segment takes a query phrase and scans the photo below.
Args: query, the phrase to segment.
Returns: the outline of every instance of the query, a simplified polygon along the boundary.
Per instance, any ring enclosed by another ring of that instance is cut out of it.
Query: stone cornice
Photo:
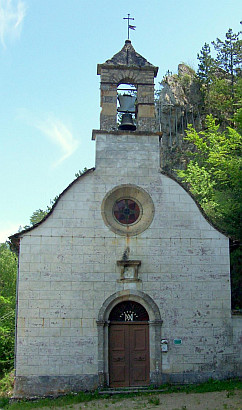
[[[155,137],[159,136],[161,139],[162,133],[163,132],[159,132],[141,131],[130,131],[124,130],[126,131],[118,130],[109,131],[107,130],[99,130],[93,129],[92,132],[92,140],[94,140],[96,139],[96,135],[127,135],[144,136],[148,136]]]

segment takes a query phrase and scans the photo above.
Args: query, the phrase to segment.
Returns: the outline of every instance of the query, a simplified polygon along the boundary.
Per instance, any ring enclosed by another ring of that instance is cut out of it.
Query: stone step
[[[98,394],[99,393],[101,395],[110,395],[123,394],[142,393],[152,393],[163,392],[167,390],[165,389],[152,389],[148,387],[131,387],[127,388],[108,388],[105,390],[99,390]]]

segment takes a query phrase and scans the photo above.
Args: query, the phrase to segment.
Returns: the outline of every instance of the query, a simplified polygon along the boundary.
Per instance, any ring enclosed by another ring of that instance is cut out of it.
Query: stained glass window
[[[116,201],[113,208],[113,213],[115,218],[122,224],[128,225],[133,223],[136,222],[139,217],[140,213],[140,209],[138,205],[134,200],[130,199],[122,199],[117,201]]]
[[[149,317],[147,312],[143,306],[136,302],[130,301],[124,301],[115,306],[111,312],[109,318],[110,321],[123,321],[127,322],[140,321],[148,321]]]

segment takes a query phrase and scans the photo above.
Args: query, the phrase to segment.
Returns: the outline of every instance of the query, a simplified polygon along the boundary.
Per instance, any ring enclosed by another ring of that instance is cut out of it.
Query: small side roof
[[[106,62],[102,64],[97,64],[97,74],[100,75],[101,73],[101,68],[107,68],[113,66],[114,68],[125,67],[144,68],[149,70],[154,71],[154,76],[156,77],[159,68],[155,66],[148,62],[144,57],[137,53],[132,45],[130,40],[126,40],[123,48],[110,59],[106,60]]]

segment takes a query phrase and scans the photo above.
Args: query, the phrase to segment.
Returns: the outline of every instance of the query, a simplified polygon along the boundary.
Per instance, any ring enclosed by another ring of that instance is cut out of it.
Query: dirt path
[[[71,409],[75,410],[86,409],[153,409],[176,410],[223,410],[227,409],[242,410],[242,391],[237,391],[231,392],[224,391],[220,392],[198,393],[192,393],[188,394],[184,393],[162,394],[158,395],[141,396],[124,399],[120,399],[116,397],[111,397],[108,399],[103,399],[97,400],[87,403],[74,404],[63,407],[56,407],[55,410]],[[50,409],[46,407],[41,409],[43,410]]]

